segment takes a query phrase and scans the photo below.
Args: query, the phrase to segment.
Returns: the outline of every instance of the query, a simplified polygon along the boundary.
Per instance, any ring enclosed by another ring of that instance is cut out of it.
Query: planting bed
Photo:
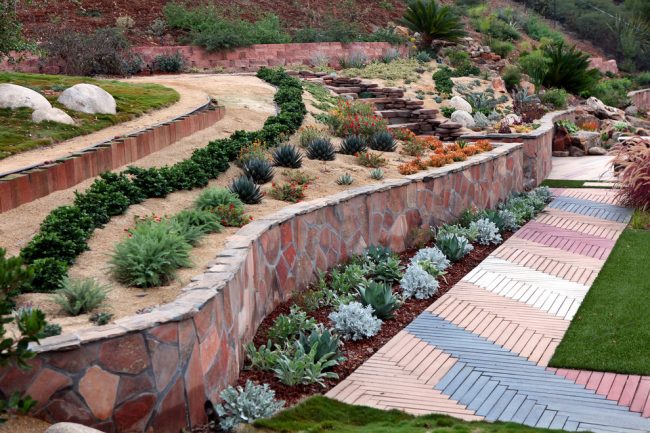
[[[243,370],[238,381],[239,385],[244,386],[246,381],[250,380],[256,383],[267,383],[276,393],[276,398],[283,400],[290,406],[294,405],[307,396],[324,393],[344,379],[411,322],[428,307],[451,288],[493,251],[499,246],[497,245],[480,245],[476,244],[473,250],[460,261],[452,264],[446,271],[445,278],[440,280],[439,292],[433,297],[425,299],[408,299],[394,313],[394,318],[384,321],[379,333],[371,338],[355,341],[346,341],[342,350],[345,361],[333,368],[339,379],[331,379],[326,381],[324,387],[317,384],[293,387],[282,384],[271,372],[256,371],[248,369]],[[300,304],[299,297],[295,297],[276,308],[261,324],[253,340],[253,344],[257,346],[266,344],[268,337],[268,330],[279,315],[289,313],[291,306],[295,303]],[[327,316],[332,312],[332,307],[323,307],[307,314],[327,327],[331,327],[332,323]],[[412,247],[400,254],[400,262],[406,267],[418,249]],[[504,241],[512,235],[509,231],[503,235]],[[394,284],[393,292],[398,292],[399,284]]]

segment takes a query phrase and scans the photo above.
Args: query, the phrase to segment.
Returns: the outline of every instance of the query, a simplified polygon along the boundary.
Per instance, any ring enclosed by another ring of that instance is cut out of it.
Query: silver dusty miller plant
[[[267,418],[272,416],[284,406],[284,401],[279,401],[275,399],[275,392],[269,388],[268,384],[260,385],[255,385],[251,381],[247,381],[243,389],[240,385],[236,388],[230,386],[219,394],[223,402],[215,407],[217,413],[220,418],[220,427],[226,431],[230,431],[236,426],[243,423],[251,423],[258,419]]]
[[[426,299],[431,297],[437,293],[439,288],[439,284],[435,277],[428,272],[421,266],[419,262],[414,262],[409,265],[400,283],[403,291],[403,295],[407,298],[414,297],[418,299]]]
[[[350,339],[354,341],[371,337],[377,334],[381,328],[382,322],[381,320],[373,316],[374,309],[369,304],[365,307],[360,303],[355,301],[348,304],[341,304],[336,312],[332,312],[329,316],[330,320],[334,323],[334,327],[343,338]]]
[[[502,238],[499,232],[499,230],[495,223],[486,218],[482,218],[476,221],[475,221],[470,224],[470,228],[478,230],[477,231],[476,241],[480,244],[484,245],[495,244],[499,244],[502,242]]]
[[[432,247],[420,249],[412,258],[410,263],[416,263],[422,261],[428,261],[440,271],[443,271],[449,267],[450,262],[441,250],[436,247]]]

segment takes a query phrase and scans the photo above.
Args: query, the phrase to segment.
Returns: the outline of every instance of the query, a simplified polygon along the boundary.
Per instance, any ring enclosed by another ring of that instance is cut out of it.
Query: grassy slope
[[[559,430],[552,430],[533,428],[511,423],[466,422],[451,417],[440,415],[430,415],[419,417],[414,417],[398,411],[384,411],[361,406],[352,406],[319,396],[310,398],[294,408],[283,411],[271,419],[258,421],[255,427],[244,428],[242,432],[324,433],[328,432],[345,433],[525,433],[559,432]]]
[[[31,121],[32,110],[24,108],[18,110],[0,109],[0,123],[4,126],[0,130],[0,159],[19,152],[64,141],[73,137],[90,133],[115,124],[129,120],[151,110],[172,104],[180,99],[178,93],[172,89],[163,86],[151,84],[130,84],[109,80],[100,80],[84,77],[77,77],[14,73],[0,73],[0,83],[11,83],[31,88],[46,95],[54,107],[63,109],[77,121],[77,125],[65,125],[48,122],[36,124]],[[100,114],[92,115],[76,112],[66,109],[56,101],[59,92],[71,86],[82,82],[97,85],[113,95],[117,104],[117,115]]]
[[[590,290],[550,363],[554,367],[572,368],[646,375],[650,375],[650,314],[650,231],[629,229],[623,232],[610,256]]]

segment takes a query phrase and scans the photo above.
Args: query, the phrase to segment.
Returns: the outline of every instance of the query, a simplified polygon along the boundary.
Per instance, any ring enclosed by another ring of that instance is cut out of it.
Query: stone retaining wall
[[[645,110],[650,110],[650,89],[644,89],[631,92],[628,95],[630,98],[633,105],[640,109]]]
[[[353,189],[329,197],[289,206],[272,215],[250,223],[231,237],[205,273],[196,277],[176,300],[149,313],[116,320],[114,324],[91,328],[43,340],[29,372],[6,369],[0,378],[0,390],[5,393],[26,391],[39,402],[34,415],[50,421],[72,421],[90,425],[107,432],[133,432],[178,433],[181,428],[206,422],[203,407],[206,399],[216,400],[220,391],[236,381],[244,361],[243,346],[251,340],[264,317],[296,290],[315,280],[317,271],[328,269],[372,244],[385,244],[397,251],[405,250],[405,238],[411,229],[452,220],[468,207],[494,207],[498,202],[523,189],[523,145],[503,144],[490,151],[458,163],[403,178]]]
[[[198,110],[153,127],[98,144],[60,159],[33,166],[10,174],[0,175],[0,213],[4,212],[48,195],[53,192],[70,188],[87,179],[97,176],[102,173],[130,164],[150,154],[158,151],[188,136],[213,125],[225,116],[225,107],[216,106],[209,102]]]
[[[134,47],[133,51],[141,55],[146,66],[150,68],[155,57],[159,55],[180,52],[186,60],[187,67],[202,69],[222,69],[229,72],[249,72],[256,71],[263,66],[271,67],[300,64],[309,65],[320,64],[324,62],[335,68],[339,67],[338,58],[360,53],[369,59],[378,59],[389,50],[396,49],[403,55],[408,54],[408,48],[404,46],[395,46],[385,42],[358,42],[350,43],[328,42],[315,43],[269,44],[262,44],[221,51],[209,52],[198,46],[150,46]],[[34,73],[42,73],[57,74],[61,70],[59,66],[45,62],[37,56],[28,54],[20,56],[20,60],[16,62],[0,61],[0,70]]]
[[[527,189],[531,189],[539,185],[550,174],[552,166],[552,146],[554,135],[554,122],[560,120],[566,119],[575,120],[572,108],[568,110],[548,113],[539,120],[540,127],[535,130],[528,133],[520,134],[501,134],[497,133],[483,134],[469,134],[461,137],[461,139],[468,140],[488,139],[492,142],[505,143],[523,143],[524,152],[523,161],[524,185]]]

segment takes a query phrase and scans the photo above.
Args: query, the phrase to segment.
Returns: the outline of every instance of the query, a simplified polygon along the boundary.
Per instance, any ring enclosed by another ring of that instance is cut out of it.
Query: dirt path
[[[233,132],[240,129],[251,130],[259,129],[268,116],[272,115],[277,111],[273,102],[274,88],[255,77],[249,76],[207,75],[182,75],[178,76],[151,77],[132,79],[139,82],[150,82],[173,86],[184,92],[195,95],[201,92],[217,99],[226,106],[226,117],[213,126],[184,139],[167,148],[141,159],[135,165],[143,167],[160,166],[177,162],[187,158],[194,149],[205,146],[210,140],[229,136]],[[42,220],[56,207],[72,202],[75,190],[84,191],[95,179],[89,179],[72,188],[57,192],[4,213],[0,214],[0,247],[6,248],[9,255],[17,254],[22,246],[26,244],[37,231]]]

